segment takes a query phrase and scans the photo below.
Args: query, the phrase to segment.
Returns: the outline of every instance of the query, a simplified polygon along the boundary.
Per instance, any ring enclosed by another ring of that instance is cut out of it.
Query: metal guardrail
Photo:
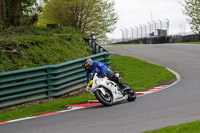
[[[67,93],[71,91],[85,87],[86,83],[86,80],[85,71],[82,67],[82,63],[86,58],[90,58],[94,60],[95,61],[100,61],[107,65],[110,64],[109,59],[110,61],[109,52],[105,51],[102,48],[95,45],[95,51],[99,53],[86,57],[74,60],[59,64],[54,65],[50,65],[32,68],[13,71],[0,73],[0,108],[19,104],[35,100],[47,98],[52,97],[57,97]]]
[[[103,52],[107,52],[107,50],[106,50],[94,41],[92,40],[88,40],[89,47],[92,49],[94,54],[97,54]]]

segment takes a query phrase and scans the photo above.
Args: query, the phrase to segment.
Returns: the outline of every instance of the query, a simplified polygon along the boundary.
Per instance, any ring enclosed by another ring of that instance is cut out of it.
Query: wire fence
[[[122,33],[122,41],[128,41],[136,39],[145,38],[150,38],[152,36],[167,36],[169,31],[169,20],[167,19],[164,21],[159,20],[158,22],[153,21],[150,23],[151,22],[147,22],[147,24],[144,24],[128,28],[121,29]]]

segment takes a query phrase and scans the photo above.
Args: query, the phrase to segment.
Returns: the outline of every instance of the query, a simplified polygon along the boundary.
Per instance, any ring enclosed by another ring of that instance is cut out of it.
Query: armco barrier
[[[90,39],[88,43],[90,48],[92,48],[94,54],[97,54],[102,52],[106,52],[106,50],[95,42],[94,42],[91,40]]]
[[[82,63],[86,58],[90,58],[94,60],[95,61],[100,61],[107,65],[110,64],[109,59],[110,61],[109,52],[103,52],[101,53],[95,54],[90,56],[74,60],[59,64],[55,65],[51,65],[32,68],[0,73],[0,108],[19,104],[34,100],[42,99],[52,97],[56,97],[64,94],[71,91],[84,87],[86,84],[85,70],[82,67]]]

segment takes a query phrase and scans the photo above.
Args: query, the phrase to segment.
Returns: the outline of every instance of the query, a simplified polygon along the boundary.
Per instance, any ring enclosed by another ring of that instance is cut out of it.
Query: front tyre
[[[99,101],[100,102],[105,106],[112,106],[113,105],[113,101],[112,94],[108,91],[106,90],[105,96],[100,90],[96,90],[94,93],[96,97]]]

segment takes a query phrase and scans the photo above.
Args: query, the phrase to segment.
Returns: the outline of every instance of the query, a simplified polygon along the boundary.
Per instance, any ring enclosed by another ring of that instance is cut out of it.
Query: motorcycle
[[[136,97],[136,93],[135,92],[129,85],[125,84],[125,89],[124,87],[121,91],[118,84],[114,82],[109,80],[107,77],[101,78],[100,79],[97,75],[97,73],[91,73],[89,76],[89,81],[86,90],[88,91],[97,98],[97,100],[105,106],[112,106],[114,103],[126,100],[129,101],[135,101]]]

